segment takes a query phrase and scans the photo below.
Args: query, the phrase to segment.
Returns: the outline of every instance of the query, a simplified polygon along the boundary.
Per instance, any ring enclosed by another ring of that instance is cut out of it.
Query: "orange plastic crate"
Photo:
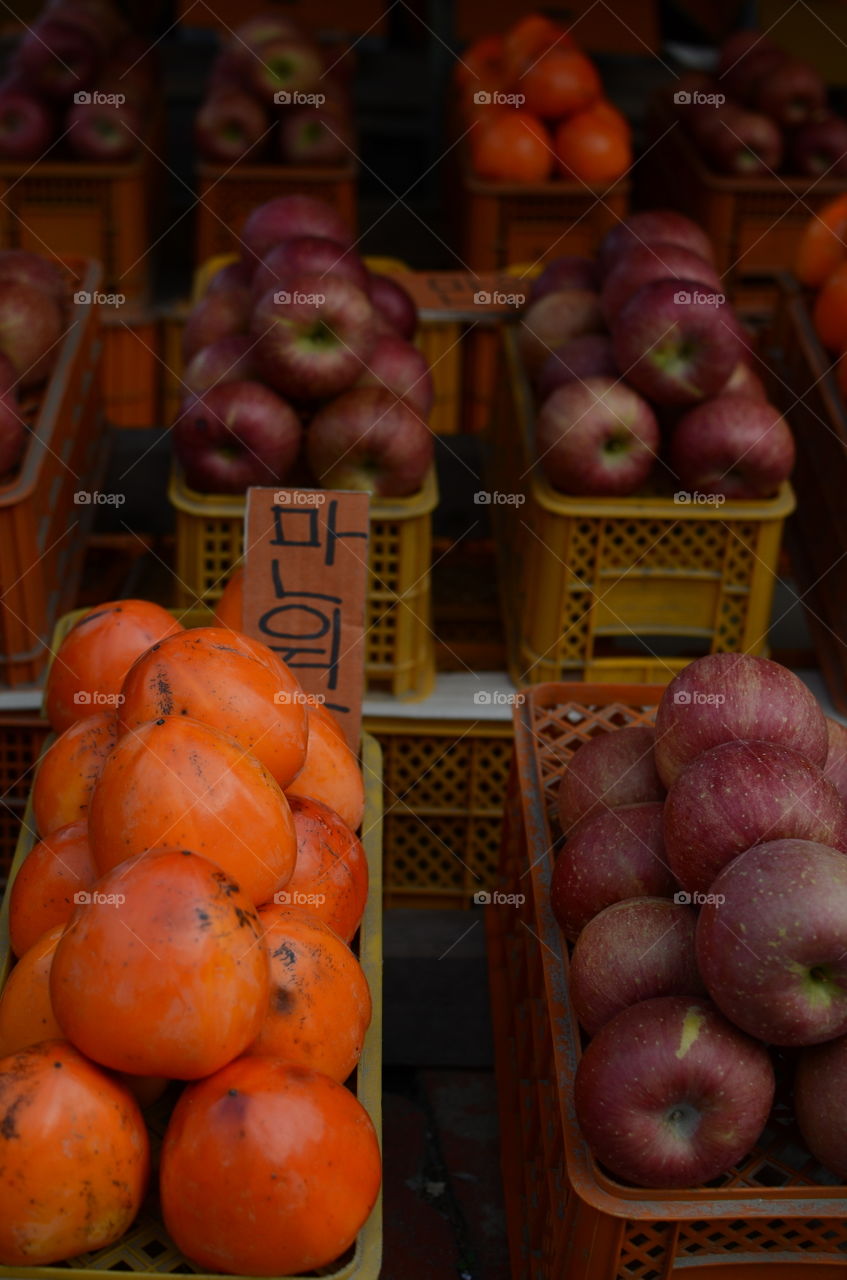
[[[834,1276],[847,1275],[847,1191],[806,1152],[788,1110],[778,1104],[757,1146],[743,1162],[707,1188],[648,1192],[617,1182],[595,1162],[582,1137],[573,1107],[573,1082],[581,1051],[580,1032],[568,998],[568,951],[548,902],[557,829],[555,798],[559,779],[572,753],[590,736],[632,724],[652,724],[661,689],[656,686],[544,685],[531,690],[515,711],[515,751],[507,796],[498,889],[525,899],[519,907],[494,903],[486,908],[492,1010],[494,1023],[502,1150],[512,1274],[521,1280],[660,1280],[683,1274],[732,1280],[811,1280],[827,1267]]]
[[[160,357],[160,327],[156,316],[150,309],[128,305],[120,308],[103,307],[101,311],[103,350],[103,415],[111,426],[141,428],[159,425],[159,391],[162,368]]]

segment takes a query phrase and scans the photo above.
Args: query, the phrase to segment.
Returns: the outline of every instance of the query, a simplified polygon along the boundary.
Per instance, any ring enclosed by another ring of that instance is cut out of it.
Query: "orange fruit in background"
[[[473,169],[479,177],[493,182],[537,183],[546,181],[551,175],[554,162],[551,137],[542,122],[528,111],[521,109],[490,114],[475,121],[470,136]]]
[[[105,761],[117,740],[117,720],[114,710],[92,714],[74,722],[54,741],[39,763],[32,792],[33,808],[38,832],[43,837],[60,827],[86,818],[91,793]]]
[[[99,710],[114,710],[123,681],[132,663],[153,644],[184,629],[163,607],[146,601],[132,599],[106,603],[90,610],[76,622],[64,639],[55,655],[47,677],[45,692],[45,711],[52,727],[58,732],[64,731],[70,724]]]
[[[808,220],[798,243],[794,267],[795,274],[801,283],[814,287],[822,285],[847,255],[847,192],[828,202],[813,214]]]
[[[222,593],[214,609],[215,617],[219,626],[233,629],[240,632],[243,626],[243,594],[244,572],[240,566],[232,574],[225,585]]]
[[[0,996],[0,1058],[45,1040],[62,1039],[63,1034],[52,1008],[49,985],[50,971],[56,947],[65,925],[56,925],[45,933],[23,955],[12,970]]]
[[[132,665],[122,687],[123,702],[117,715],[120,734],[163,716],[189,716],[228,734],[259,759],[283,789],[292,782],[305,764],[308,728],[307,712],[301,685],[282,662],[267,652],[267,661],[258,661],[252,652],[252,642],[241,646],[241,637],[220,627],[187,629],[154,646]]]
[[[614,120],[609,119],[606,109],[597,114],[590,108],[561,123],[555,132],[555,148],[560,171],[566,179],[575,179],[589,185],[614,182],[626,173],[633,161],[630,143]]]
[[[257,1038],[248,1046],[247,1054],[274,1057],[320,1071],[343,1084],[358,1063],[373,1011],[368,983],[360,964],[346,943],[308,908],[286,906],[284,902],[267,905],[258,910],[270,964],[271,979],[266,1014]],[[289,901],[288,889],[276,896]]]
[[[296,832],[286,797],[264,766],[235,740],[189,717],[169,716],[144,725],[121,739],[107,761],[92,797],[89,818],[89,836],[96,865],[101,875],[128,858],[165,844],[193,850],[221,867],[256,905],[266,901],[292,875],[296,858]]]
[[[139,1211],[148,1180],[150,1164],[149,1141],[140,1111],[130,1093],[64,1041],[47,1041],[0,1060],[0,1114],[13,1122],[0,1126],[0,1263],[7,1266],[43,1266],[108,1246],[122,1237]]]
[[[504,38],[500,35],[489,35],[474,42],[458,57],[454,69],[454,81],[460,87],[467,87],[471,89],[487,89],[503,86],[503,68]]]
[[[574,42],[561,26],[541,14],[531,13],[518,20],[506,33],[503,39],[503,66],[506,82],[516,87],[523,72],[542,55],[554,45],[559,49],[568,49],[573,47]]]
[[[825,347],[830,351],[840,353],[847,350],[847,261],[845,261],[829,276],[815,298],[812,315],[814,326],[818,336]]]
[[[591,105],[591,120],[597,122],[603,122],[617,129],[627,142],[631,142],[632,136],[632,127],[624,114],[609,101],[604,98],[600,98]]]
[[[176,1105],[163,1142],[160,1178],[162,1210],[167,1232],[179,1249],[207,1272],[275,1276],[302,1274],[328,1265],[349,1248],[375,1205],[382,1177],[378,1141],[367,1111],[350,1091],[325,1075],[271,1058],[243,1057],[208,1079],[186,1088]]]
[[[98,882],[90,903],[77,908],[57,946],[49,980],[54,1013],[67,1038],[92,1060],[117,1071],[179,1079],[196,1079],[214,1072],[236,1057],[255,1039],[266,1013],[269,987],[269,966],[260,921],[248,898],[221,868],[183,848],[155,849],[117,867]]]
[[[12,949],[18,957],[24,955],[47,930],[66,923],[76,907],[75,895],[90,890],[98,875],[89,844],[87,821],[69,824],[52,832],[32,848],[21,865],[11,887],[9,903],[9,926]]]
[[[525,96],[525,109],[544,119],[554,121],[584,110],[602,95],[602,84],[599,74],[590,59],[577,50],[555,46],[542,54],[517,81],[516,90]]]
[[[298,904],[297,894],[306,895],[309,909],[349,944],[360,925],[367,900],[369,877],[367,858],[361,842],[355,834],[330,807],[315,800],[290,795],[290,803],[297,839],[297,858],[293,874],[285,887],[289,899],[294,905]]]
[[[320,704],[311,702],[308,706],[309,733],[305,766],[287,791],[287,795],[306,797],[319,801],[333,809],[351,830],[356,831],[361,827],[365,804],[365,788],[361,769],[355,755],[348,745],[334,716]]]

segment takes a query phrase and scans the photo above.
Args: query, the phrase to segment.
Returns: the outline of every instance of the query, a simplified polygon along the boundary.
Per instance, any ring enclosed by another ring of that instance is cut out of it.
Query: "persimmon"
[[[258,913],[270,962],[271,981],[266,1013],[258,1035],[247,1050],[248,1054],[275,1057],[320,1071],[343,1083],[358,1063],[373,1010],[368,983],[361,966],[349,947],[332,929],[309,910],[285,905],[289,898],[287,889],[277,895],[281,902],[261,907]]]
[[[822,285],[847,256],[847,192],[834,198],[812,214],[806,224],[798,244],[794,267],[794,273],[802,284],[816,287]]]
[[[497,113],[476,121],[470,135],[473,169],[479,177],[496,182],[535,183],[546,181],[551,176],[554,160],[552,139],[542,122],[530,112],[522,109]]]
[[[545,52],[529,66],[517,83],[518,91],[524,95],[526,109],[545,120],[556,121],[584,110],[602,95],[602,83],[596,68],[590,59],[576,49],[555,46]]]
[[[42,1041],[63,1038],[63,1033],[54,1014],[50,997],[49,979],[53,956],[65,925],[58,925],[50,929],[25,953],[12,970],[0,996],[0,1057],[5,1057]]]
[[[257,906],[291,878],[296,858],[296,833],[287,798],[262,764],[233,739],[189,717],[169,716],[144,725],[121,738],[107,761],[91,799],[88,834],[95,863],[101,875],[126,859],[163,844],[177,845],[204,856],[225,870]]]
[[[0,1060],[0,1189],[0,1263],[6,1266],[43,1266],[103,1248],[119,1240],[139,1211],[148,1181],[150,1165],[149,1140],[139,1108],[127,1090],[84,1057],[67,1041],[46,1041]]]
[[[531,13],[518,20],[506,33],[503,40],[502,63],[506,82],[519,88],[520,79],[526,69],[548,50],[554,47],[565,50],[573,47],[573,40],[565,30],[553,21],[538,13]]]
[[[291,795],[290,803],[297,839],[297,856],[294,873],[284,888],[290,902],[297,906],[299,895],[305,895],[311,911],[328,925],[347,943],[352,940],[360,924],[367,900],[369,875],[366,855],[360,840],[332,808],[318,801]]]
[[[841,263],[827,279],[815,298],[813,309],[813,322],[818,336],[825,347],[831,351],[839,354],[847,350],[847,260]]]
[[[627,142],[631,144],[632,136],[632,128],[626,117],[608,99],[600,98],[591,105],[591,114],[593,120],[603,122],[616,129]]]
[[[99,875],[91,853],[87,822],[74,822],[54,831],[31,849],[22,864],[11,887],[9,903],[9,925],[12,948],[17,956],[23,956],[46,931],[56,925],[64,925],[75,910],[76,896],[90,890]]]
[[[502,35],[495,34],[480,38],[468,47],[457,59],[454,70],[454,81],[461,88],[467,88],[471,90],[498,88],[503,87],[503,67],[504,39]]]
[[[335,810],[350,829],[356,831],[361,825],[364,812],[365,794],[363,778],[357,759],[344,738],[333,716],[320,703],[308,705],[309,734],[305,764],[299,775],[287,790],[287,795],[305,797],[319,801]]]
[[[283,788],[292,782],[305,764],[308,728],[305,696],[299,683],[282,661],[269,651],[262,662],[252,653],[256,643],[220,627],[187,629],[153,646],[133,664],[122,686],[122,703],[117,716],[120,735],[162,716],[189,716],[229,735],[254,754]]]
[[[222,593],[214,609],[215,618],[219,626],[233,629],[240,632],[243,627],[243,592],[244,572],[243,567],[238,567],[233,572],[225,585]]]
[[[101,878],[88,903],[78,906],[57,945],[50,976],[50,991],[55,1015],[67,1038],[91,1059],[116,1071],[178,1079],[196,1079],[218,1070],[252,1043],[263,1024],[269,994],[269,966],[262,925],[249,899],[222,869],[187,849],[161,848],[130,859]]]
[[[631,146],[617,124],[609,120],[605,111],[596,113],[590,108],[562,122],[555,132],[555,149],[559,168],[564,177],[577,180],[590,185],[614,182],[626,173],[632,162]]]
[[[43,837],[60,827],[86,818],[90,796],[105,760],[117,741],[117,721],[114,711],[102,711],[75,721],[55,740],[40,761],[33,786],[32,799],[37,831]]]
[[[350,1248],[376,1202],[382,1177],[378,1141],[367,1111],[348,1089],[320,1073],[271,1058],[242,1057],[208,1079],[186,1087],[176,1105],[163,1142],[160,1178],[162,1211],[167,1232],[179,1249],[204,1271],[260,1276],[307,1274],[327,1265]]]
[[[106,603],[90,610],[77,621],[65,637],[53,658],[45,687],[45,710],[51,725],[59,733],[76,721],[98,710],[114,709],[126,673],[136,658],[153,644],[184,629],[163,607],[147,601],[132,599]]]

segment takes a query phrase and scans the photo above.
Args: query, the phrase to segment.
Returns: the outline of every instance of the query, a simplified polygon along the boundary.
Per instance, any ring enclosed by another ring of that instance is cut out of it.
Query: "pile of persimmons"
[[[345,1082],[356,1067],[371,1018],[370,988],[351,944],[362,920],[368,889],[368,863],[356,832],[363,820],[364,790],[360,767],[331,713],[304,692],[275,652],[226,625],[187,629],[158,605],[132,599],[100,606],[77,620],[55,654],[46,687],[46,713],[57,736],[41,760],[34,783],[33,805],[39,838],[10,886],[9,931],[16,962],[0,998],[0,1264],[40,1267],[118,1242],[142,1209],[158,1211],[174,1244],[203,1271],[286,1276],[324,1267],[346,1253],[376,1202],[381,1178],[380,1152],[370,1117]],[[145,1107],[165,1114],[173,1099],[154,1178]],[[233,612],[230,593],[220,613]]]
[[[492,35],[476,41],[457,61],[455,85],[458,96],[462,132],[468,131],[472,169],[479,178],[506,183],[540,183],[557,176],[589,186],[612,183],[623,176],[632,165],[631,129],[625,117],[605,98],[601,79],[595,64],[579,48],[565,28],[537,13],[519,19],[504,35]]]
[[[840,390],[847,403],[847,192],[829,201],[810,218],[800,239],[795,262],[795,272],[801,283],[816,290],[812,312],[814,327],[824,347],[839,358],[836,375]]]

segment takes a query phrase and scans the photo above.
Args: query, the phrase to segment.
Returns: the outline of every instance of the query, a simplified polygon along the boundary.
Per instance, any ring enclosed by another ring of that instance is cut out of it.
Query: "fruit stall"
[[[0,19],[0,1279],[43,1280],[122,1274],[317,1280],[665,1280],[678,1274],[750,1280],[847,1276],[847,77],[832,50],[846,32],[838,4],[742,3],[477,4],[231,0],[21,0]]]

